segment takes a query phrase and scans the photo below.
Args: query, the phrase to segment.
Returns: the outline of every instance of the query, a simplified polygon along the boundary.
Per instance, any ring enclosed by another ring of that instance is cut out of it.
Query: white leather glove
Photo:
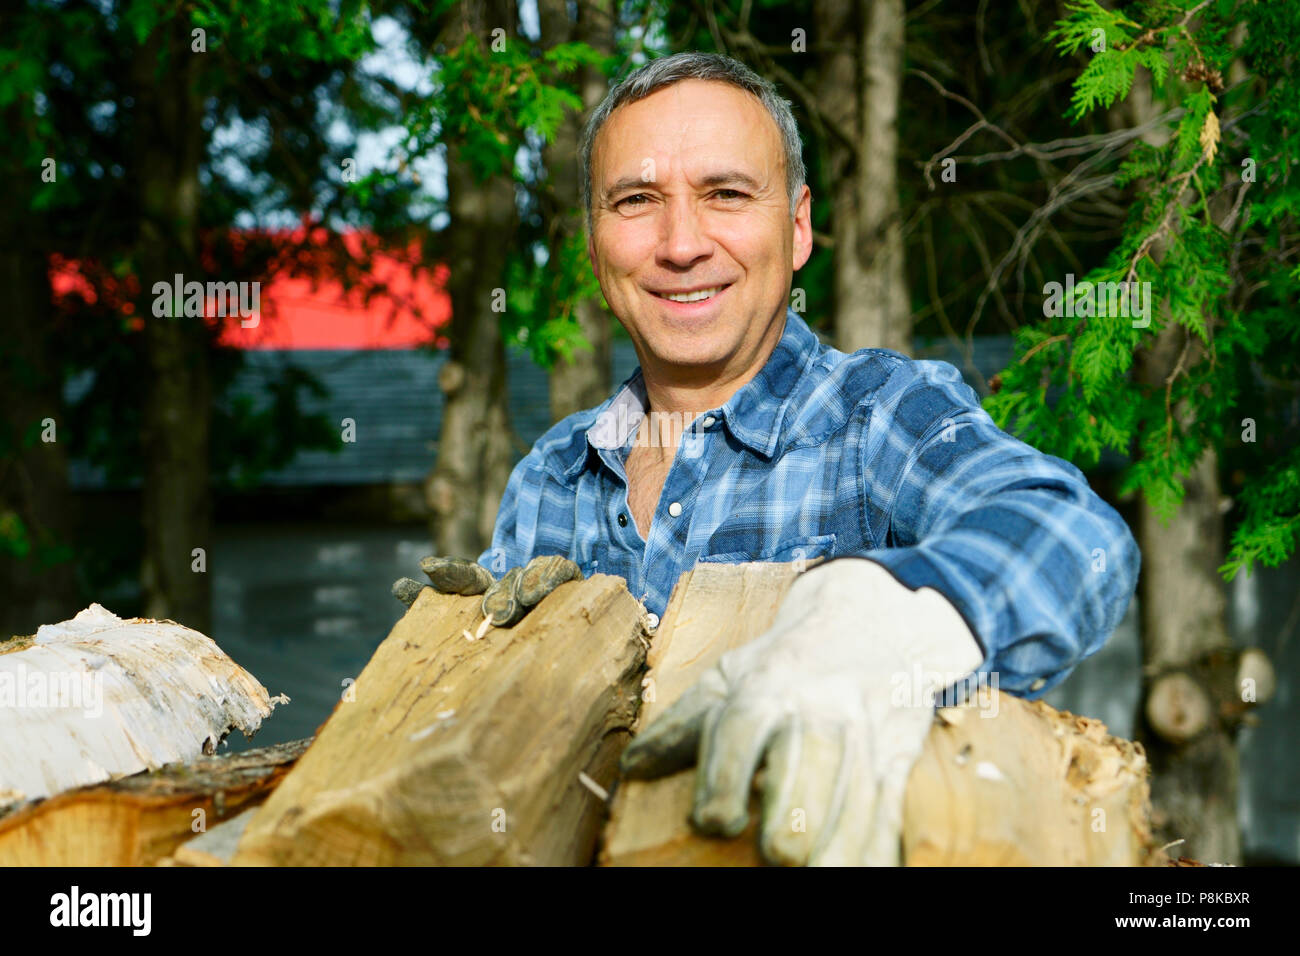
[[[911,591],[881,565],[866,559],[837,559],[809,570],[794,581],[769,631],[726,655],[626,749],[621,766],[630,777],[658,777],[698,762],[692,824],[704,833],[732,837],[745,830],[751,777],[766,756],[760,851],[767,862],[791,865],[899,865],[903,802],[909,772],[921,753],[933,720],[935,694],[979,668],[985,656],[957,609],[933,587]]]

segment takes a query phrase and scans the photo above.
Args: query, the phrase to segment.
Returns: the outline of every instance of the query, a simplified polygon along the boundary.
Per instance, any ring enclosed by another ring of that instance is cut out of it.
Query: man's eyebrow
[[[740,185],[756,191],[761,186],[753,177],[739,170],[728,170],[709,174],[701,178],[700,183],[706,187],[715,187],[727,185]],[[606,199],[626,190],[644,188],[653,184],[655,180],[647,180],[639,176],[627,176],[618,180],[605,191]]]
[[[741,185],[753,190],[759,190],[760,184],[753,177],[739,170],[730,170],[723,172],[710,174],[702,178],[701,182],[704,186],[713,187],[725,185]]]

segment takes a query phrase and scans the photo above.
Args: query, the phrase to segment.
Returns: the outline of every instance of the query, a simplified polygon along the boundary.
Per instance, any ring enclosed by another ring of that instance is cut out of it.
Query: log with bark
[[[11,806],[8,812],[0,813],[0,866],[140,866],[158,864],[189,841],[265,800],[311,742],[307,739],[223,756],[202,756],[189,763],[176,764],[102,784],[65,791],[50,798]]]
[[[353,699],[341,701],[318,734],[317,741],[248,824],[232,862],[236,865],[586,864],[592,861],[606,805],[589,786],[610,787],[637,707],[646,646],[644,610],[617,577],[598,575],[561,585],[519,624],[472,639],[482,618],[479,598],[443,595],[426,587],[376,652],[353,686]]]
[[[1153,845],[1149,822],[1147,764],[1140,746],[1108,735],[1102,722],[1057,711],[1041,701],[1028,702],[988,687],[983,698],[939,711],[923,752],[908,780],[901,855],[905,865],[1158,865],[1168,861]],[[698,565],[678,582],[648,656],[647,699],[636,724],[642,728],[673,703],[722,653],[760,635],[769,624],[801,565],[795,564]],[[733,841],[697,836],[689,826],[695,768],[656,781],[625,781],[616,795],[599,860],[605,865],[757,865],[758,795],[751,800],[749,830]]]
[[[173,763],[186,763],[208,752],[233,729],[251,736],[284,696],[271,698],[263,685],[221,651],[209,637],[174,622],[139,619],[123,620],[95,603],[70,620],[41,627],[34,636],[0,641],[0,808]]]

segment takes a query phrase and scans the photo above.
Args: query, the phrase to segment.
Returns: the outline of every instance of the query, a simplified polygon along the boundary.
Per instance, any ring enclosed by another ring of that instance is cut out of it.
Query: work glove
[[[539,603],[558,586],[571,580],[583,580],[583,575],[577,564],[565,557],[547,555],[535,557],[525,565],[509,569],[498,581],[489,570],[470,559],[430,556],[421,559],[420,566],[436,591],[446,594],[472,595],[483,594],[482,609],[485,619],[478,636],[489,626],[509,627],[519,622],[531,608]],[[409,608],[426,585],[410,578],[401,578],[393,584],[392,593]]]
[[[957,610],[934,588],[909,589],[879,563],[847,557],[810,569],[794,581],[770,629],[751,642],[728,652],[627,748],[620,764],[629,777],[657,777],[698,763],[691,825],[706,834],[733,838],[746,828],[751,778],[765,756],[759,850],[766,862],[790,865],[899,865],[903,804],[907,780],[933,722],[935,696],[974,671],[984,660],[983,650]]]

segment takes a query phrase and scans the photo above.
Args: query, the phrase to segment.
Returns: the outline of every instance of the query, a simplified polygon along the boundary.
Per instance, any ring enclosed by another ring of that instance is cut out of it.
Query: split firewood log
[[[173,854],[159,862],[160,866],[220,867],[229,866],[239,842],[256,812],[254,806],[224,820],[217,825],[176,848]]]
[[[249,822],[231,862],[235,865],[470,865],[503,864],[584,865],[592,861],[606,806],[597,792],[610,786],[636,710],[646,647],[645,612],[618,577],[597,575],[561,585],[517,625],[475,638],[481,619],[481,599],[423,590],[377,651],[321,730],[314,745]]]
[[[172,765],[101,784],[64,791],[46,799],[11,805],[7,812],[0,811],[0,866],[146,866],[161,862],[180,847],[242,812],[263,802],[312,741],[305,739],[224,756],[201,756],[189,763]]]
[[[922,755],[908,777],[901,856],[905,865],[1162,865],[1168,859],[1153,847],[1149,821],[1148,767],[1141,746],[1107,734],[1104,724],[983,687],[968,704],[939,710]],[[808,562],[786,564],[699,565],[679,580],[648,655],[647,698],[636,723],[639,730],[661,714],[725,652],[761,634],[772,620],[795,576]],[[750,828],[731,841],[696,835],[688,823],[693,799],[695,768],[654,781],[623,780],[615,797],[600,856],[603,865],[758,865],[757,833],[760,809],[756,791],[750,806]]]

